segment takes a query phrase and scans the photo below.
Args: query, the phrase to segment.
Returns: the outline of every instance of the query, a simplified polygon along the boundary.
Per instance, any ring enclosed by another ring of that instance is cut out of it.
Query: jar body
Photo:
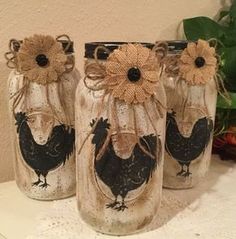
[[[76,182],[75,177],[75,162],[74,143],[75,139],[74,130],[74,106],[75,88],[79,79],[79,75],[76,69],[62,76],[60,81],[51,83],[47,85],[41,85],[34,82],[30,82],[23,94],[19,97],[22,88],[24,83],[24,76],[13,69],[9,77],[10,112],[12,123],[12,137],[14,144],[14,150],[15,156],[14,160],[15,178],[17,184],[20,190],[30,198],[41,200],[54,200],[69,197],[75,193]]]
[[[214,79],[210,79],[205,85],[188,85],[184,79],[179,76],[179,74],[173,75],[165,74],[165,87],[167,98],[167,107],[168,111],[167,115],[166,136],[163,186],[167,188],[180,189],[190,188],[197,184],[200,180],[206,176],[209,168],[211,157],[212,144],[214,124],[216,106],[217,92]]]
[[[157,132],[155,132],[142,105],[137,104],[132,106],[118,99],[113,98],[109,94],[104,97],[104,90],[94,92],[85,87],[81,81],[76,94],[76,113],[75,118],[77,143],[76,144],[77,152],[76,156],[77,164],[77,201],[80,214],[84,221],[90,225],[97,231],[108,234],[117,235],[124,235],[131,234],[146,229],[152,221],[156,214],[160,205],[162,188],[164,142],[165,130],[165,111],[163,111],[163,117],[156,121],[154,121]],[[155,159],[151,159],[141,151],[135,139],[134,113],[135,115],[138,129],[137,134],[139,138],[140,142],[145,142],[151,147],[146,149],[155,154]],[[156,94],[160,102],[164,105],[166,102],[164,88],[161,82],[159,82]],[[147,107],[151,117],[154,117],[154,104],[148,99]],[[102,149],[100,157],[95,156],[99,149]],[[91,133],[91,128],[95,124],[97,125]],[[80,152],[81,145],[83,146]]]

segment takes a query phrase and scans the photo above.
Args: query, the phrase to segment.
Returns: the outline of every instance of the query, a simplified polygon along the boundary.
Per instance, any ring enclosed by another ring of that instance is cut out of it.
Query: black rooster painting
[[[192,129],[191,135],[188,137],[184,137],[179,130],[175,117],[176,114],[173,110],[171,113],[167,113],[166,137],[166,142],[165,144],[166,150],[171,157],[178,161],[181,167],[181,171],[177,173],[177,176],[182,176],[187,177],[191,175],[191,172],[189,171],[189,167],[192,161],[199,157],[203,153],[209,142],[210,138],[213,128],[213,121],[206,117],[201,118],[197,120]],[[186,169],[183,169],[185,165]]]
[[[95,145],[95,169],[96,173],[102,182],[106,184],[110,189],[115,198],[114,202],[107,204],[107,208],[111,208],[118,211],[124,211],[127,207],[125,204],[125,198],[129,192],[138,188],[145,183],[148,183],[149,180],[157,166],[157,159],[150,156],[143,152],[137,142],[134,147],[130,157],[124,159],[117,156],[112,143],[111,138],[102,156],[97,159],[97,156],[103,145],[107,137],[110,126],[107,119],[100,118],[97,123],[93,133],[92,143]],[[146,136],[140,137],[140,142],[143,147],[150,153],[156,157],[157,153],[161,149],[161,144],[159,138],[153,134],[151,134]],[[95,124],[95,119],[90,123],[91,127]],[[120,203],[118,200],[118,195],[123,199]]]
[[[50,136],[47,141],[44,145],[37,144],[35,141],[30,128],[27,122],[28,119],[26,113],[18,112],[15,117],[17,128],[17,132],[19,136],[19,144],[22,156],[27,165],[35,172],[38,177],[38,181],[31,184],[34,186],[39,186],[46,189],[49,185],[47,182],[47,176],[50,171],[55,169],[66,162],[66,161],[72,153],[74,149],[75,133],[74,129],[67,129],[65,125],[58,125],[53,128]],[[44,183],[40,178],[41,174],[44,178]]]

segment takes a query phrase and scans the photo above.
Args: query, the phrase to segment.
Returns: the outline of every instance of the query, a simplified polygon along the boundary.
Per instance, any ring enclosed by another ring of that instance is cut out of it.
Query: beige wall
[[[202,15],[214,16],[217,11],[222,4],[222,0],[50,0],[0,0],[0,104],[0,182],[13,179],[13,175],[12,162],[14,158],[11,145],[7,101],[7,79],[9,71],[5,65],[4,53],[7,49],[8,41],[11,38],[21,39],[34,33],[41,33],[50,34],[54,36],[65,33],[71,36],[75,43],[77,65],[82,71],[83,59],[83,43],[89,41],[150,41],[181,38],[181,34],[177,36],[177,27],[183,18]]]

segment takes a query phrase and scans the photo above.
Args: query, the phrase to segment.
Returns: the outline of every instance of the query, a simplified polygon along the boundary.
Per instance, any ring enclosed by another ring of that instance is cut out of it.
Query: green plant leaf
[[[236,27],[235,29],[231,27],[224,27],[225,34],[224,35],[222,38],[222,41],[225,46],[229,47],[236,46]]]
[[[207,39],[215,38],[219,40],[223,40],[225,37],[225,31],[224,27],[207,17],[196,17],[194,18],[184,19],[183,22],[185,35],[188,40],[195,41],[201,38],[202,39],[209,40]]]
[[[236,90],[236,46],[228,48],[222,48],[219,50],[221,58],[221,69],[225,75],[226,77],[226,85],[227,89],[231,89],[230,90],[235,92]]]
[[[234,0],[230,8],[229,14],[236,22],[236,1]]]
[[[220,12],[219,16],[218,21],[220,21],[224,18],[229,15],[230,11],[228,10],[224,10]]]
[[[217,108],[228,109],[236,109],[236,93],[230,92],[229,93],[229,94],[231,98],[231,105],[229,105],[221,95],[218,95],[217,102]]]

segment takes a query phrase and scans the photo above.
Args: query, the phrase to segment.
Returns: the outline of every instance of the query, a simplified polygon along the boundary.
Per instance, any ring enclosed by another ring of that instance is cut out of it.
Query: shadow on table
[[[196,186],[194,188],[182,190],[163,189],[163,191],[161,207],[156,218],[151,226],[150,230],[154,230],[166,224],[179,213],[185,209],[191,204],[202,196],[203,194],[212,192],[214,191],[213,187],[217,182],[220,176],[227,173],[232,167],[232,162],[220,160],[217,156],[214,156],[210,167],[209,173],[205,180],[201,182]],[[190,208],[192,211],[196,210],[198,207],[197,205],[195,209]]]

